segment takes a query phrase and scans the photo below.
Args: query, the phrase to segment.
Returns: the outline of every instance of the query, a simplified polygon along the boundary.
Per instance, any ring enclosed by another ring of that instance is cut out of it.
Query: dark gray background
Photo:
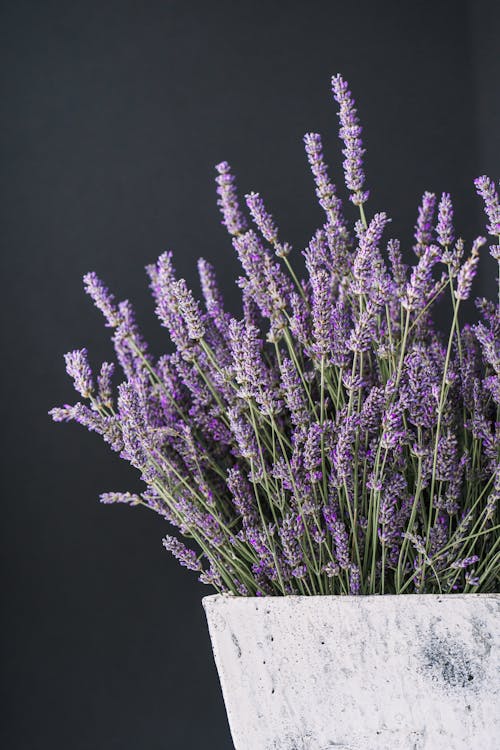
[[[201,254],[217,263],[232,308],[236,306],[236,264],[215,206],[212,165],[225,158],[233,164],[243,190],[260,189],[282,225],[282,234],[300,249],[321,219],[300,141],[307,130],[322,131],[336,181],[340,179],[335,107],[329,92],[329,75],[341,70],[351,83],[365,129],[370,211],[387,209],[394,219],[393,228],[409,246],[419,195],[426,189],[453,192],[461,230],[469,239],[484,226],[471,180],[485,171],[498,178],[500,117],[498,42],[499,13],[494,2],[310,2],[130,2],[63,2],[14,0],[0,3],[2,316],[2,575],[2,747],[12,750],[158,750],[232,747],[199,598],[207,591],[162,551],[163,521],[145,511],[104,507],[96,503],[99,491],[136,488],[136,477],[93,436],[76,427],[51,425],[46,410],[74,397],[61,360],[67,349],[88,345],[95,363],[111,354],[100,316],[82,292],[81,275],[92,268],[104,277],[120,297],[131,297],[156,353],[167,345],[165,333],[155,322],[143,267],[167,247],[175,250],[179,272],[193,280],[195,259]],[[494,291],[493,266],[486,261],[476,290]]]

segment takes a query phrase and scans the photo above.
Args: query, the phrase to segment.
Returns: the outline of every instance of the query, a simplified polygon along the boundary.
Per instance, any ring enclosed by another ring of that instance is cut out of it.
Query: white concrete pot
[[[499,635],[500,595],[421,595],[338,597],[329,596],[248,598],[216,595],[203,599],[233,740],[236,750],[496,750],[500,747],[500,680]]]

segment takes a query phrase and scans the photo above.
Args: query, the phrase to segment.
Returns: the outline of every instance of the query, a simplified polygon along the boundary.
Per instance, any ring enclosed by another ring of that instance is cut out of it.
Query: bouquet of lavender
[[[169,251],[147,268],[160,322],[169,332],[174,350],[156,360],[142,338],[129,301],[117,302],[94,272],[84,276],[86,290],[113,330],[113,342],[125,379],[113,393],[114,364],[103,362],[95,383],[84,348],[66,354],[66,368],[84,402],[51,410],[54,421],[73,420],[100,434],[112,449],[138,469],[146,486],[142,495],[116,492],[101,495],[102,502],[145,506],[161,514],[190,545],[169,534],[163,544],[181,563],[219,591],[243,595],[491,592],[496,589],[500,565],[498,502],[500,491],[500,303],[478,298],[479,323],[462,324],[461,306],[469,298],[484,238],[477,237],[468,251],[463,239],[455,237],[451,196],[424,193],[416,222],[413,266],[406,267],[397,238],[383,239],[390,221],[384,212],[367,217],[361,129],[348,85],[339,74],[332,79],[333,96],[338,103],[345,183],[360,216],[351,228],[324,161],[320,135],[309,132],[303,141],[325,220],[303,253],[307,275],[300,280],[290,264],[291,246],[283,241],[259,194],[245,195],[249,216],[240,208],[234,178],[226,161],[217,166],[218,206],[241,264],[242,317],[238,320],[225,311],[212,266],[201,258],[198,264],[204,306],[195,299],[184,279],[177,279]],[[484,176],[474,181],[488,217],[487,232],[500,241],[500,205],[494,183]],[[452,321],[448,335],[441,334],[431,319],[434,304],[445,296],[451,305]],[[500,263],[499,244],[493,244],[489,252]]]

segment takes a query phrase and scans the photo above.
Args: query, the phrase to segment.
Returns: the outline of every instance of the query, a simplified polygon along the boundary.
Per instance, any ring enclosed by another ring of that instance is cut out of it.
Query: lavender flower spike
[[[367,201],[370,192],[362,190],[365,180],[363,168],[363,155],[365,151],[361,138],[362,129],[359,123],[354,101],[347,83],[339,73],[331,79],[333,95],[340,107],[339,116],[341,127],[339,133],[345,147],[342,152],[346,158],[343,163],[346,185],[352,193],[351,200],[354,204],[360,206]]]
[[[179,540],[172,536],[168,535],[164,537],[163,542],[164,547],[175,557],[182,566],[194,571],[202,571],[202,567],[195,551],[189,549]]]
[[[447,193],[443,193],[438,208],[438,222],[436,228],[437,239],[441,246],[446,247],[452,244],[454,240],[453,217],[453,208],[450,195]]]
[[[458,300],[464,300],[468,299],[473,279],[475,277],[479,260],[479,250],[481,246],[485,244],[486,240],[484,237],[477,237],[473,244],[471,254],[462,266],[458,274],[457,281],[457,288],[455,292],[455,295]]]
[[[73,378],[75,390],[85,398],[89,398],[94,390],[94,386],[91,368],[88,362],[87,348],[82,349],[72,351],[65,354],[66,370],[68,374]]]
[[[417,223],[415,227],[415,235],[416,244],[413,249],[416,255],[420,257],[432,240],[432,231],[436,200],[435,194],[426,191],[423,196],[418,211]]]
[[[222,296],[217,283],[214,269],[210,263],[201,257],[198,261],[198,271],[203,295],[207,312],[214,321],[217,327],[222,328],[225,324],[227,316],[224,310],[224,305]]]
[[[291,246],[286,243],[282,245],[279,242],[277,227],[271,214],[266,209],[263,201],[259,193],[253,192],[245,196],[246,202],[254,221],[262,235],[267,241],[275,247],[277,255],[281,257],[288,255],[291,250]]]
[[[135,506],[140,504],[143,502],[139,496],[135,494],[128,492],[108,492],[100,494],[100,502],[104,504],[127,504],[131,506]]]
[[[93,299],[95,305],[102,313],[106,319],[108,327],[117,327],[121,321],[121,317],[119,313],[113,296],[104,284],[94,272],[89,272],[83,278],[86,293]]]
[[[477,178],[474,183],[479,196],[483,198],[484,204],[485,212],[490,223],[487,228],[489,234],[500,237],[500,210],[499,197],[493,181],[485,175]]]
[[[322,144],[320,135],[316,133],[309,133],[304,136],[305,149],[316,186],[316,192],[320,205],[327,214],[332,224],[336,224],[340,223],[341,200],[337,197],[335,185],[329,179],[327,167],[324,160]]]
[[[246,219],[240,211],[234,175],[232,175],[230,165],[224,161],[215,166],[219,176],[216,177],[218,199],[217,203],[221,211],[223,218],[223,223],[228,231],[232,235],[237,235],[243,232],[247,229],[247,223]]]
[[[113,399],[112,396],[112,378],[114,373],[115,367],[113,363],[103,362],[98,377],[98,390],[99,400],[102,405],[108,408],[112,406]]]
[[[174,291],[181,314],[185,323],[189,338],[194,341],[200,340],[205,335],[205,327],[202,318],[200,308],[191,291],[188,287],[184,279],[181,279],[174,284]]]

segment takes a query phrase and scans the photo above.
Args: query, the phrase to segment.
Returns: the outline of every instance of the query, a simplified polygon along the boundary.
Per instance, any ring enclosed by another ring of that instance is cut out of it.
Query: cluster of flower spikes
[[[85,288],[113,331],[114,348],[125,379],[113,393],[113,365],[105,362],[94,379],[85,348],[66,354],[67,370],[84,401],[51,410],[55,421],[73,420],[100,434],[112,449],[139,471],[146,488],[140,495],[123,492],[103,493],[101,502],[143,505],[161,514],[177,532],[166,536],[163,544],[180,562],[217,590],[243,596],[488,591],[499,583],[498,519],[500,428],[500,309],[496,301],[477,300],[479,323],[462,325],[461,304],[469,298],[484,237],[477,237],[469,250],[455,234],[451,196],[424,193],[415,226],[414,265],[406,266],[398,240],[386,237],[390,219],[382,212],[366,219],[365,206],[369,196],[365,183],[361,130],[352,94],[340,74],[332,78],[332,91],[339,108],[345,184],[360,217],[351,229],[324,160],[321,136],[311,132],[303,139],[324,221],[304,251],[306,277],[299,281],[291,264],[292,248],[281,236],[259,193],[248,193],[244,211],[229,164],[217,165],[218,205],[241,265],[242,317],[237,320],[225,310],[212,265],[201,258],[198,265],[203,301],[198,302],[184,280],[177,277],[170,251],[147,269],[159,319],[170,335],[173,350],[156,360],[143,340],[129,302],[118,302],[94,273],[85,275]],[[482,176],[475,183],[488,217],[487,232],[500,243],[500,206],[494,182]],[[453,318],[449,335],[440,332],[431,317],[436,301],[448,298]],[[500,263],[498,244],[491,244],[490,253]]]

